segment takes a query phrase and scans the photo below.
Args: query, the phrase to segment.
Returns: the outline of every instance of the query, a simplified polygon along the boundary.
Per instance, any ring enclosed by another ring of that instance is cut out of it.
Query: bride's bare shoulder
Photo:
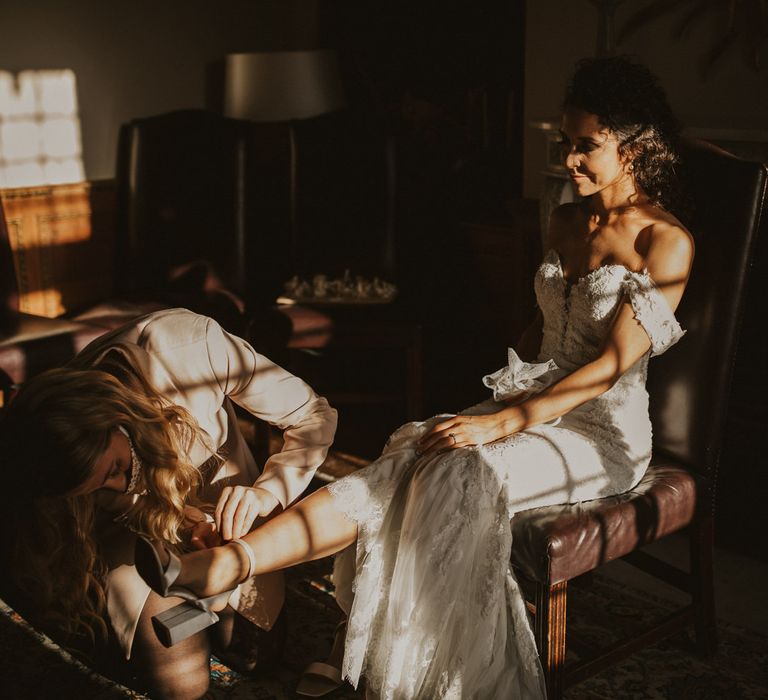
[[[645,262],[647,268],[652,274],[663,275],[688,276],[693,261],[695,250],[695,243],[692,235],[682,223],[672,215],[666,212],[662,212],[645,226],[642,233]]]

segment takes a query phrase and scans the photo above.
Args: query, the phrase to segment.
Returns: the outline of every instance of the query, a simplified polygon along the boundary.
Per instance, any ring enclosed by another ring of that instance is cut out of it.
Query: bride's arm
[[[629,300],[625,299],[621,304],[599,356],[541,392],[514,406],[508,406],[494,414],[471,416],[457,416],[437,424],[422,440],[420,447],[421,452],[488,443],[559,417],[610,389],[626,370],[636,363],[651,347],[650,338],[636,317]],[[689,234],[679,227],[666,226],[660,231],[654,232],[653,241],[646,259],[648,271],[673,311],[676,309],[686,285],[693,257],[693,244]]]

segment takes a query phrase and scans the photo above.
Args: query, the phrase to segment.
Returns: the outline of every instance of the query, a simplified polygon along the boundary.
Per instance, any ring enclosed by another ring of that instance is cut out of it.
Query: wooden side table
[[[340,427],[346,431],[366,413],[371,412],[370,439],[362,447],[375,446],[380,449],[380,441],[388,432],[404,422],[424,418],[424,385],[422,325],[409,308],[396,302],[388,304],[354,305],[331,304],[325,305],[280,305],[274,308],[275,313],[286,326],[282,331],[281,346],[259,347],[258,327],[248,334],[255,347],[307,381],[335,407],[341,409]],[[346,450],[357,451],[362,448],[354,439]],[[383,422],[376,419],[383,414]]]

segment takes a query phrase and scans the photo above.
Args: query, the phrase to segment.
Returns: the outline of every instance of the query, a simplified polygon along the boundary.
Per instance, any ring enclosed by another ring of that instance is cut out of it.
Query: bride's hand
[[[417,452],[423,454],[449,449],[457,449],[463,447],[480,445],[495,441],[506,436],[502,428],[502,422],[497,414],[489,414],[485,415],[459,415],[438,423],[419,440]]]

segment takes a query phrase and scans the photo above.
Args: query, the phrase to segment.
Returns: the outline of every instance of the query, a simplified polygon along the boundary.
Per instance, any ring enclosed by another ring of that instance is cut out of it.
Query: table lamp
[[[298,160],[295,122],[337,110],[345,105],[336,52],[331,50],[306,50],[241,53],[229,54],[226,59],[225,96],[224,112],[226,116],[260,122],[287,122],[289,129],[290,151],[289,215],[292,259],[297,261],[297,182]]]

